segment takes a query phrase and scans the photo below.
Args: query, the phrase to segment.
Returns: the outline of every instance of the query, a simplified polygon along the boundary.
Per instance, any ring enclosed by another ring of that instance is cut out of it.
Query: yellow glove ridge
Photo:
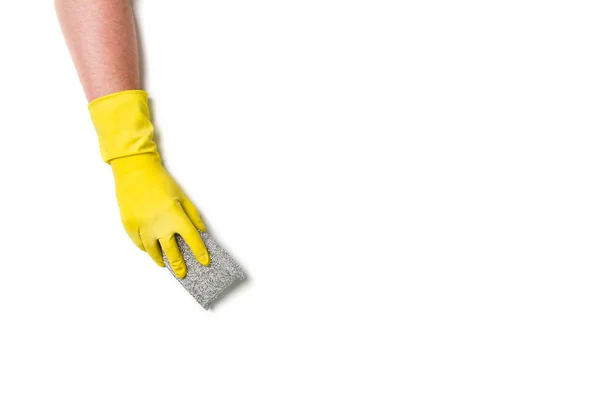
[[[88,106],[92,120],[98,135],[102,159],[111,165],[115,182],[116,194],[122,222],[127,234],[138,247],[149,254],[158,265],[164,266],[161,249],[164,251],[176,275],[180,278],[185,277],[187,270],[176,241],[175,234],[182,236],[200,263],[207,266],[210,261],[208,253],[197,230],[205,231],[205,226],[197,210],[163,166],[153,138],[154,128],[150,119],[147,100],[148,94],[141,90],[131,90],[111,94],[92,101]]]

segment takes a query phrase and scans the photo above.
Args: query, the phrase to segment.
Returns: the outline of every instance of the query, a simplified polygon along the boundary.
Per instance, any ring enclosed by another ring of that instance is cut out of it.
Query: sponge
[[[208,233],[199,231],[201,237],[210,255],[210,263],[208,267],[201,264],[196,260],[191,250],[181,236],[177,235],[176,238],[178,245],[187,267],[187,276],[181,279],[177,278],[170,265],[163,251],[163,257],[166,266],[171,273],[196,300],[199,304],[207,310],[210,308],[211,303],[229,287],[245,278],[242,270],[235,260],[222,248],[218,244]]]

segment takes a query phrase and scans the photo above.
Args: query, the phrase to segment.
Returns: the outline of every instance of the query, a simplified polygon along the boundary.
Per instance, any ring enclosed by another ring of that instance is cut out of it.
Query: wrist
[[[114,160],[127,158],[133,156],[156,153],[154,157],[144,157],[138,160],[142,162],[158,157],[159,161],[156,145],[153,140],[154,128],[150,118],[148,104],[148,96],[146,92],[141,90],[130,90],[111,94],[92,101],[88,106],[92,121],[95,127],[98,137],[102,159],[111,165]],[[121,164],[125,162],[117,162]]]
[[[123,175],[134,171],[147,170],[154,168],[158,166],[162,166],[160,156],[158,152],[152,152],[148,153],[144,153],[126,156],[113,159],[109,162],[114,174]]]

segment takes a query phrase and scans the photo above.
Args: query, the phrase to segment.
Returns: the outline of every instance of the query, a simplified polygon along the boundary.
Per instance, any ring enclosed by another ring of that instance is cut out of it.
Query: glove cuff
[[[153,140],[154,128],[150,118],[148,104],[148,94],[142,90],[127,90],[98,98],[89,103],[88,108],[98,136],[102,159],[107,163],[111,164],[114,159],[140,154],[154,153],[158,156],[156,144]]]

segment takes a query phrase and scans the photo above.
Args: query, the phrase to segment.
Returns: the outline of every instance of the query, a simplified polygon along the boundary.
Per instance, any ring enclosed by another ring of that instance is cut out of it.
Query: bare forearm
[[[56,11],[68,47],[87,98],[89,101],[108,94],[120,91],[140,88],[140,82],[138,56],[138,50],[135,26],[130,0],[55,0]]]

